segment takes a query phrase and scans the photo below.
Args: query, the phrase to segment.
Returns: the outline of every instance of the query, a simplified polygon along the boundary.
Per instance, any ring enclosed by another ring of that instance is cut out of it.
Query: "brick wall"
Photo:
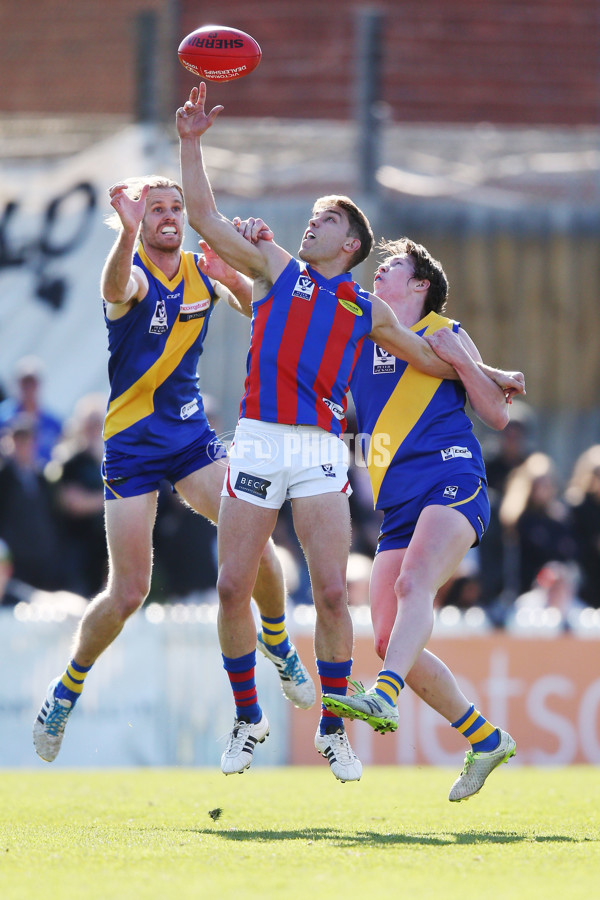
[[[136,15],[142,10],[155,10],[160,25],[160,46],[156,55],[158,108],[168,118],[194,82],[176,60],[176,47],[187,32],[211,22],[234,25],[253,34],[263,48],[263,61],[251,78],[211,88],[210,100],[225,104],[229,115],[348,119],[355,114],[356,12],[363,4],[339,0],[263,0],[259,6],[243,0],[126,0],[21,0],[21,3],[0,3],[0,111],[99,112],[133,115],[137,93],[134,44]],[[595,0],[391,0],[378,0],[377,6],[383,13],[382,95],[395,122],[459,122],[488,121],[498,124],[597,124],[600,120],[600,18]]]

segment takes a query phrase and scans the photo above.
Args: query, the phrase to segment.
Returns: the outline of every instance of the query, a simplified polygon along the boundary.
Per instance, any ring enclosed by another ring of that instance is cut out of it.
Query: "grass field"
[[[505,766],[493,773],[482,792],[467,802],[450,805],[446,795],[456,773],[434,768],[368,768],[359,784],[338,784],[325,765],[313,768],[254,769],[239,777],[210,770],[0,771],[0,899],[5,900],[76,900],[159,900],[280,898],[310,900],[331,896],[343,900],[384,897],[477,900],[486,897],[575,900],[600,896],[600,771],[594,768],[536,769]],[[220,808],[223,812],[215,821],[208,812]]]

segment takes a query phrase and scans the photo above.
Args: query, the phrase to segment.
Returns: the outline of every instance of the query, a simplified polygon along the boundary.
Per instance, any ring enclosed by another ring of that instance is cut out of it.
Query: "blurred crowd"
[[[492,510],[491,524],[481,545],[471,550],[452,579],[439,590],[436,607],[480,608],[494,627],[508,627],[521,615],[538,616],[540,610],[552,609],[565,630],[583,608],[600,608],[600,445],[591,446],[577,458],[570,477],[563,482],[551,457],[536,447],[533,414],[524,402],[513,403],[511,421],[504,431],[482,436]],[[63,421],[43,405],[43,369],[35,356],[20,360],[5,394],[0,393],[0,604],[10,606],[40,595],[85,602],[102,589],[108,572],[103,520],[102,429],[107,397],[95,393],[82,396],[68,420]],[[212,525],[183,505],[166,484],[160,495],[155,531],[154,575],[150,599],[159,602],[216,600],[216,531]],[[369,577],[379,531],[380,514],[373,510],[368,472],[350,444],[353,534],[348,571],[349,603],[355,607],[368,603]],[[284,566],[291,601],[298,604],[312,602],[308,572],[293,529],[291,507],[287,502],[281,511],[274,535]],[[205,398],[214,427],[219,431],[217,413],[210,414],[210,398]],[[355,433],[350,415],[348,433]]]

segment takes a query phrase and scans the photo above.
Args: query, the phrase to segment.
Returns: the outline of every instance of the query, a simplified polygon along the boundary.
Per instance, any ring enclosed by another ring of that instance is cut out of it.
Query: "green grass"
[[[492,775],[482,793],[463,804],[449,804],[446,796],[456,773],[436,768],[367,768],[359,784],[338,784],[325,764],[316,768],[254,769],[239,777],[210,770],[0,771],[0,899],[5,900],[135,900],[219,900],[281,897],[285,900],[388,898],[480,900],[487,897],[574,900],[598,896],[600,881],[600,771],[592,767],[555,770],[504,766]],[[208,813],[216,808],[224,810],[215,822]]]

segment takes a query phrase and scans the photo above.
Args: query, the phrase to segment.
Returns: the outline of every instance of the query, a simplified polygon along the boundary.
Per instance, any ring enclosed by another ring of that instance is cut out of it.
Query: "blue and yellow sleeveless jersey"
[[[104,429],[104,437],[107,447],[129,454],[160,457],[179,450],[196,440],[207,427],[202,398],[198,388],[197,366],[216,296],[209,279],[198,270],[196,253],[182,251],[180,268],[171,281],[151,262],[140,244],[132,262],[146,273],[149,287],[146,297],[117,320],[105,319],[108,331],[110,395]]]
[[[253,305],[253,314],[245,391],[240,408],[240,416],[269,422],[314,425],[339,436],[345,428],[348,383],[365,337],[372,329],[371,301],[367,292],[363,291],[348,273],[329,279],[297,259],[292,258],[267,295]]]
[[[350,386],[356,409],[358,429],[366,445],[366,456],[376,509],[388,509],[403,501],[416,497],[430,487],[456,474],[472,473],[485,481],[485,469],[480,445],[473,433],[472,424],[465,411],[466,394],[460,382],[436,378],[420,372],[367,339],[355,367]],[[458,332],[459,324],[436,313],[431,312],[410,329],[422,336],[446,326]]]

